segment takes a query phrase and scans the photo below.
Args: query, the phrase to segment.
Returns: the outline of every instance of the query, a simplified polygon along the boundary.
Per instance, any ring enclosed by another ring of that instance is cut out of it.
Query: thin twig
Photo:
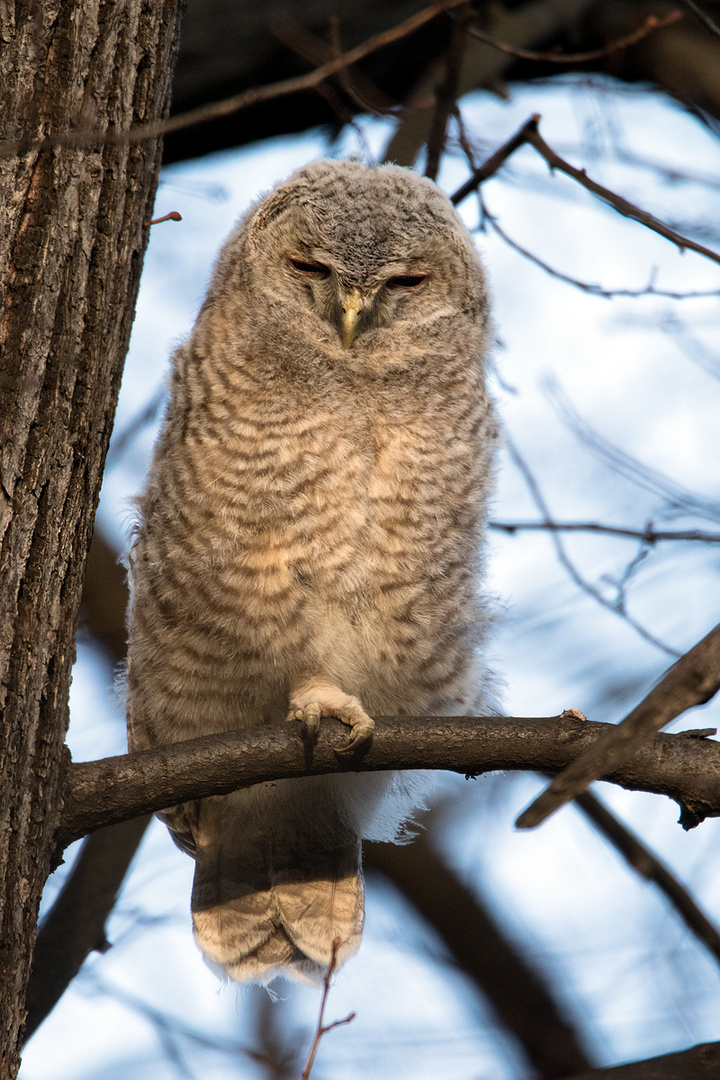
[[[515,135],[496,151],[451,197],[452,204],[457,205],[475,188],[497,172],[511,154],[525,144],[531,145],[547,162],[551,170],[557,169],[569,176],[622,215],[630,218],[674,243],[681,251],[692,250],[719,264],[720,254],[678,233],[652,215],[631,203],[623,197],[597,183],[588,177],[585,169],[577,169],[562,158],[543,140],[538,129],[540,115],[534,113]],[[590,286],[588,291],[603,292]],[[532,259],[542,265],[536,257]]]
[[[129,445],[139,433],[143,429],[155,420],[165,400],[166,392],[165,382],[156,390],[146,405],[130,420],[126,426],[114,436],[109,448],[106,463],[106,468],[113,467],[122,456]],[[119,656],[118,661],[123,658]]]
[[[593,428],[573,407],[554,378],[546,377],[542,382],[543,391],[559,417],[583,444],[606,462],[612,469],[632,482],[660,496],[672,510],[678,513],[695,515],[716,522],[720,521],[720,501],[696,494],[658,471],[640,461],[618,447]]]
[[[460,186],[450,198],[451,203],[456,206],[485,181],[496,174],[505,162],[513,153],[527,142],[528,133],[532,126],[536,126],[541,117],[536,113],[531,116],[518,130],[515,134],[493,153],[480,167],[475,170],[467,181]]]
[[[611,535],[639,540],[650,545],[665,541],[680,541],[714,543],[720,543],[720,533],[712,533],[699,530],[657,530],[649,525],[644,531],[627,527],[613,526],[595,522],[560,522],[554,521],[545,521],[489,522],[488,527],[511,535],[520,531],[588,532]]]
[[[473,175],[474,175],[477,169],[477,165],[472,144],[466,130],[462,114],[456,103],[453,114],[457,128],[457,137],[458,143],[467,161]],[[476,194],[478,203],[480,227],[482,228],[483,220],[483,206],[480,188],[476,188]]]
[[[394,27],[373,36],[340,57],[331,60],[307,74],[286,79],[260,87],[254,87],[225,99],[193,109],[165,120],[135,126],[125,132],[77,129],[39,139],[25,137],[0,143],[0,158],[8,157],[58,146],[82,146],[94,144],[124,145],[135,144],[232,115],[247,107],[305,90],[313,89],[325,80],[374,52],[402,39],[439,15],[462,4],[468,0],[438,0]]]
[[[624,620],[644,639],[668,655],[679,657],[679,653],[655,637],[627,613],[621,592],[616,602],[609,600],[594,586],[581,575],[568,555],[557,531],[550,529],[550,535],[558,560],[578,587],[602,606]],[[506,431],[504,441],[513,460],[524,479],[532,498],[545,522],[552,524],[553,520],[538,483],[530,468]]]
[[[339,36],[339,22],[336,16],[332,16],[330,22],[331,44],[314,34],[290,16],[285,16],[271,23],[271,31],[283,44],[314,65],[317,66],[342,57],[343,53]],[[399,108],[399,104],[389,97],[358,69],[354,67],[351,69],[343,68],[336,73],[337,80],[343,90],[360,110],[378,116],[396,112]]]
[[[172,211],[164,216],[144,221],[143,226],[148,227],[155,225],[171,220],[177,222],[182,221],[182,217],[180,213],[176,211]]]
[[[661,681],[623,721],[606,731],[555,778],[547,789],[525,810],[516,823],[520,829],[538,826],[563,805],[585,791],[590,782],[612,772],[632,755],[658,731],[682,711],[710,700],[720,687],[720,624],[670,668]]]
[[[525,138],[547,162],[551,170],[557,169],[569,176],[621,214],[634,220],[669,240],[679,248],[681,252],[687,249],[692,250],[719,264],[720,254],[678,233],[665,224],[620,196],[589,178],[585,170],[575,168],[558,155],[545,141],[540,134],[537,125],[530,124]]]
[[[640,289],[606,288],[598,284],[577,279],[558,270],[513,239],[499,223],[495,215],[490,212],[481,196],[483,220],[489,223],[494,232],[510,247],[552,277],[571,285],[590,295],[608,299],[615,297],[638,298],[648,296],[658,296],[663,298],[676,300],[706,298],[720,295],[720,290],[701,290],[684,292],[656,289],[652,280],[648,285]]]
[[[330,987],[331,977],[337,965],[337,955],[341,942],[341,938],[337,937],[332,941],[332,956],[324,980],[323,990],[317,1028],[306,1066],[302,1074],[301,1080],[308,1080],[321,1038],[332,1029],[350,1022],[355,1018],[355,1012],[340,1020],[335,1021],[328,1025],[323,1025],[324,1012]]]
[[[663,16],[649,15],[643,24],[634,31],[600,48],[584,52],[574,53],[531,51],[509,45],[495,38],[474,26],[470,27],[469,33],[477,39],[506,54],[529,61],[570,65],[584,63],[602,58],[612,53],[629,47],[639,42],[656,30],[678,22],[684,17],[680,11],[674,10]]]

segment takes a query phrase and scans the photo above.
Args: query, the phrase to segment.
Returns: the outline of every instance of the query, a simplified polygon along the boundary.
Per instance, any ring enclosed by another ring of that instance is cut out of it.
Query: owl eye
[[[416,289],[426,281],[428,275],[423,274],[421,275],[416,275],[398,276],[390,278],[386,283],[388,288],[395,289],[411,290]]]
[[[330,274],[330,269],[324,264],[317,262],[303,260],[290,257],[289,261],[292,267],[298,272],[311,277],[319,279],[327,278]]]

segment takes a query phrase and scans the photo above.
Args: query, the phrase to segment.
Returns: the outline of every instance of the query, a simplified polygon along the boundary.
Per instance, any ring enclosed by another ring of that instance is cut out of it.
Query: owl
[[[311,741],[322,717],[337,718],[339,754],[356,754],[372,739],[373,715],[483,715],[495,710],[482,657],[490,606],[482,590],[482,545],[496,428],[483,374],[489,339],[489,305],[485,277],[471,238],[445,195],[410,169],[326,160],[302,168],[252,207],[225,243],[190,339],[173,356],[169,404],[140,508],[130,562],[128,719],[130,747],[142,748],[288,719]],[[316,984],[328,968],[334,939],[339,938],[338,963],[357,950],[364,922],[360,839],[394,839],[414,798],[402,774],[341,773],[324,777],[286,780],[180,805],[162,814],[174,838],[196,861],[191,903],[194,933],[206,960],[235,980],[267,982],[278,974]]]

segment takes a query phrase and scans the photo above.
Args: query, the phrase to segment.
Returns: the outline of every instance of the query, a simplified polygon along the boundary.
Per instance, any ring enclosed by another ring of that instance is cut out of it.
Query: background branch
[[[568,1080],[717,1080],[720,1067],[720,1043],[706,1043],[683,1051],[628,1064],[595,1070],[568,1078]]]
[[[552,989],[520,953],[479,898],[462,883],[433,850],[425,833],[420,833],[410,846],[383,844],[363,844],[364,866],[380,871],[401,890],[408,895],[421,914],[439,934],[458,966],[480,987],[505,1027],[514,1034],[538,1074],[546,1080],[564,1077],[588,1066],[588,1057],[575,1032],[558,1008]]]
[[[86,839],[69,876],[41,926],[33,956],[33,964],[26,1002],[28,1011],[24,1031],[24,1041],[28,1040],[55,1005],[78,972],[89,953],[94,950],[104,951],[108,946],[105,931],[105,924],[114,905],[128,868],[149,823],[149,817],[138,817],[122,824],[99,830]]]

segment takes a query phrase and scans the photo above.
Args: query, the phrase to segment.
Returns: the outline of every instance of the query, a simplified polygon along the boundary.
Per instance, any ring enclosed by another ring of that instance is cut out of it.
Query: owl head
[[[320,160],[301,169],[259,201],[232,234],[219,260],[214,287],[226,303],[233,293],[251,296],[256,332],[272,343],[275,354],[321,360],[336,366],[382,373],[447,353],[473,355],[483,350],[488,319],[485,278],[472,239],[446,196],[432,182],[407,169],[391,165],[372,167],[349,161]]]

